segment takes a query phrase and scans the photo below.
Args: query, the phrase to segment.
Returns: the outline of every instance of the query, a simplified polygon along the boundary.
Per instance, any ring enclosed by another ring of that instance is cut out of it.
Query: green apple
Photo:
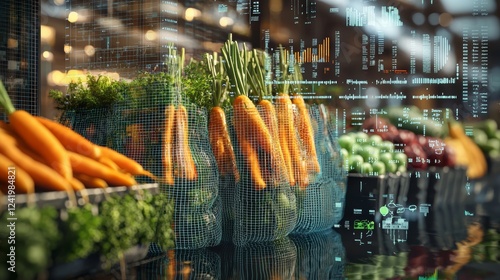
[[[364,174],[369,174],[373,173],[373,168],[371,164],[367,162],[363,162],[361,165],[361,173]]]
[[[356,154],[360,154],[362,151],[363,150],[363,146],[357,143],[354,143],[352,146],[351,151],[350,149],[350,154],[352,155]]]
[[[399,172],[403,173],[407,171],[407,169],[406,165],[400,165],[399,167],[398,165],[397,172]]]
[[[357,153],[362,156],[365,162],[373,163],[374,161],[378,160],[379,156],[379,148],[367,145],[366,145],[362,147],[362,149]]]
[[[368,134],[364,132],[356,132],[355,135],[355,142],[361,145],[363,145],[367,143],[369,138]]]
[[[388,163],[393,162],[394,162],[393,158],[393,154],[388,152],[383,152],[385,153],[381,153],[379,157],[379,161],[383,162],[387,167]]]
[[[382,141],[382,143],[380,145],[380,152],[383,153],[387,152],[391,153],[394,152],[394,144],[392,142],[388,141]]]
[[[473,128],[473,133],[472,137],[475,143],[480,145],[482,144],[486,144],[486,143],[488,140],[488,136],[486,132],[480,129],[476,128],[474,130]]]
[[[396,173],[398,168],[398,166],[395,162],[391,161],[386,164],[386,172],[391,173]]]
[[[372,136],[371,134],[368,140],[368,144],[375,147],[380,147],[383,141],[382,137],[379,135],[373,134]]]
[[[349,163],[349,171],[351,172],[355,172],[360,173],[361,169],[361,166],[364,161],[362,157],[362,156],[355,154],[349,156],[348,165]]]
[[[373,173],[376,175],[384,175],[386,172],[386,168],[384,163],[380,161],[377,161],[372,164],[373,169]]]
[[[401,152],[398,152],[393,154],[394,161],[398,166],[404,166],[406,169],[408,159],[406,154]]]
[[[343,148],[348,151],[352,150],[352,147],[355,142],[355,141],[354,137],[349,136],[351,135],[344,134],[338,138],[338,142],[341,148]]]
[[[349,156],[349,151],[348,153],[347,149],[343,148],[341,148],[340,153],[343,160],[347,159]]]

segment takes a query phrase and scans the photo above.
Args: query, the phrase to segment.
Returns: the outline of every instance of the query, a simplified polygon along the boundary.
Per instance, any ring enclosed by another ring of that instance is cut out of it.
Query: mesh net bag
[[[275,145],[265,121],[266,114],[262,112],[268,110],[259,105],[253,108],[252,102],[250,101],[240,107],[236,101],[233,111],[228,113],[230,135],[232,140],[239,174],[239,179],[236,184],[233,198],[234,220],[233,243],[242,246],[249,242],[263,242],[276,240],[287,236],[295,227],[297,216],[295,195],[292,190],[286,174],[285,164],[279,154],[279,145]],[[276,119],[271,119],[268,124],[277,126]]]
[[[120,110],[119,106],[115,106],[108,108],[84,109],[80,110],[68,110],[63,112],[59,118],[59,122],[71,128],[95,144],[103,146],[109,146],[111,141],[116,138],[125,136],[119,133],[120,129],[123,128],[120,116]]]
[[[182,147],[176,146],[175,142],[183,139],[174,140],[174,147],[172,153],[173,164],[172,168],[173,184],[164,188],[175,201],[175,211],[174,218],[177,249],[194,249],[218,245],[222,237],[222,210],[221,203],[218,193],[218,187],[219,179],[215,159],[209,143],[207,127],[207,114],[205,110],[193,105],[186,105],[188,119],[188,138],[189,146],[183,152]],[[182,166],[186,164],[191,164],[190,170]],[[165,166],[165,158],[163,169],[164,173],[169,172]],[[189,163],[189,151],[193,162]],[[164,174],[164,178],[171,176]],[[163,156],[166,151],[162,151]]]
[[[232,279],[287,279],[294,279],[294,272],[296,265],[297,250],[294,244],[288,236],[284,238],[270,242],[254,243],[243,246],[236,246],[235,251],[235,274]]]
[[[310,120],[310,125],[304,125],[304,116],[300,117],[296,117],[296,127],[300,135],[309,126],[314,137],[314,146],[309,143],[305,143],[304,136],[299,135],[300,145],[304,159],[308,162],[307,166],[309,183],[305,189],[295,188],[297,200],[298,216],[297,224],[293,232],[296,233],[308,233],[325,230],[333,227],[333,225],[341,220],[343,213],[343,205],[345,197],[345,181],[346,175],[341,166],[342,159],[340,153],[340,147],[332,140],[330,130],[325,119],[320,113],[319,107],[314,105],[309,107],[305,113]],[[300,111],[295,113],[300,116]],[[315,163],[318,167],[314,167]]]
[[[340,234],[331,229],[304,235],[300,234],[294,234],[290,235],[290,238],[294,243],[297,249],[297,260],[295,276],[296,279],[344,279],[345,251]]]

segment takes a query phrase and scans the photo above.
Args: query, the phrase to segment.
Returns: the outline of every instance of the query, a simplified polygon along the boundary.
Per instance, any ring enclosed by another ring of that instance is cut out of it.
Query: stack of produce
[[[496,121],[492,119],[489,119],[478,122],[470,123],[463,124],[468,128],[472,128],[472,134],[470,136],[479,147],[485,155],[487,157],[491,159],[496,159],[500,157],[500,130]]]
[[[74,203],[74,192],[78,191],[85,197],[85,188],[105,188],[109,186],[132,186],[137,184],[134,175],[144,175],[154,178],[154,176],[135,161],[109,148],[96,145],[70,129],[53,121],[40,117],[34,116],[23,110],[16,110],[13,106],[5,89],[0,82],[0,103],[7,113],[10,123],[1,123],[0,130],[0,154],[1,164],[5,170],[12,170],[10,177],[5,173],[5,178],[1,178],[0,185],[2,191],[8,194],[32,193],[36,190],[66,191]]]
[[[395,145],[389,141],[376,134],[370,135],[364,132],[350,132],[339,137],[339,143],[342,149],[343,157],[345,159],[344,168],[351,173],[358,173],[375,176],[384,175],[387,173],[406,172],[407,164],[407,157],[405,153],[399,150],[395,149]]]
[[[95,205],[87,204],[82,206],[59,209],[51,205],[40,207],[29,206],[16,209],[15,243],[9,244],[5,242],[0,245],[1,252],[9,252],[11,245],[15,245],[15,275],[7,270],[9,258],[6,254],[2,254],[0,268],[0,279],[14,279],[8,277],[17,275],[18,279],[35,279],[35,275],[48,275],[52,278],[71,278],[88,273],[88,269],[109,268],[127,255],[130,249],[139,246],[148,250],[148,244],[154,242],[166,250],[174,247],[174,236],[172,227],[173,217],[173,201],[162,195],[153,195],[149,190],[139,190],[122,195],[113,194],[100,203]],[[8,224],[10,218],[9,211],[5,211],[0,216],[2,222]],[[10,229],[3,226],[0,230],[0,236],[5,237],[10,235]],[[91,267],[85,267],[83,259],[95,266]],[[79,264],[75,270],[75,264]]]

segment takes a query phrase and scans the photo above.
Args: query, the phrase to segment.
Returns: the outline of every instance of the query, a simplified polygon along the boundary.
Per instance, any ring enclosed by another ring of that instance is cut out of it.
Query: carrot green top
[[[271,75],[270,66],[270,60],[268,55],[266,52],[253,49],[250,54],[250,59],[248,67],[248,77],[253,94],[258,96],[259,101],[263,100],[266,96],[270,96],[272,93],[272,85],[270,79],[270,73]]]
[[[222,58],[215,52],[211,55],[207,53],[204,57],[210,74],[212,82],[212,107],[219,107],[223,103],[227,96],[227,90],[229,86],[229,77],[225,71],[224,66],[222,62]]]
[[[228,40],[224,44],[221,50],[223,61],[224,59],[224,68],[228,75],[231,85],[235,87],[235,96],[243,95],[247,95],[248,91],[248,84],[247,75],[249,60],[249,56],[247,52],[245,43],[243,46],[243,50],[240,50],[237,42],[232,40],[232,34],[230,34]]]
[[[8,115],[9,115],[15,111],[15,109],[8,95],[7,91],[4,86],[1,80],[0,82],[0,106],[2,106]]]

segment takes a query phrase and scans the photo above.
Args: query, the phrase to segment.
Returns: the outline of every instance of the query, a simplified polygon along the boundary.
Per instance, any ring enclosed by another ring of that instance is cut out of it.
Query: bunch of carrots
[[[9,123],[0,122],[0,166],[4,170],[0,174],[0,191],[7,192],[8,185],[15,184],[15,193],[32,193],[36,191],[66,191],[70,197],[74,197],[74,191],[83,191],[87,188],[105,188],[109,186],[132,186],[138,184],[133,176],[140,175],[156,178],[153,174],[145,170],[139,163],[112,149],[94,144],[66,126],[45,118],[33,115],[23,110],[16,110],[13,105],[4,86],[0,80],[0,104],[8,116]],[[15,169],[15,178],[6,176],[7,166]]]
[[[245,163],[245,168],[249,171],[251,180],[255,189],[260,190],[276,183],[277,176],[283,174],[286,179],[291,186],[297,186],[303,190],[310,184],[309,174],[320,173],[320,168],[316,154],[313,129],[308,111],[303,98],[296,92],[291,98],[288,86],[292,78],[288,60],[285,52],[281,52],[280,70],[281,76],[277,94],[273,95],[268,79],[270,71],[266,69],[266,54],[257,50],[247,51],[245,47],[241,51],[237,43],[232,41],[231,35],[222,48],[222,54],[230,81],[235,90],[235,97],[232,104],[234,115],[233,121],[238,145]],[[249,97],[249,92],[259,100],[256,105]],[[275,102],[270,101],[274,98]]]
[[[165,122],[163,146],[162,162],[164,170],[164,180],[166,184],[173,185],[176,178],[181,180],[194,181],[199,177],[189,144],[189,135],[188,112],[186,108],[181,102],[180,95],[177,98],[177,106],[173,104],[167,105],[165,109]],[[177,88],[176,92],[179,94],[181,86],[181,77],[184,63],[184,48],[179,56],[173,46],[169,46],[169,54],[167,62],[169,74],[174,78],[174,82]]]

